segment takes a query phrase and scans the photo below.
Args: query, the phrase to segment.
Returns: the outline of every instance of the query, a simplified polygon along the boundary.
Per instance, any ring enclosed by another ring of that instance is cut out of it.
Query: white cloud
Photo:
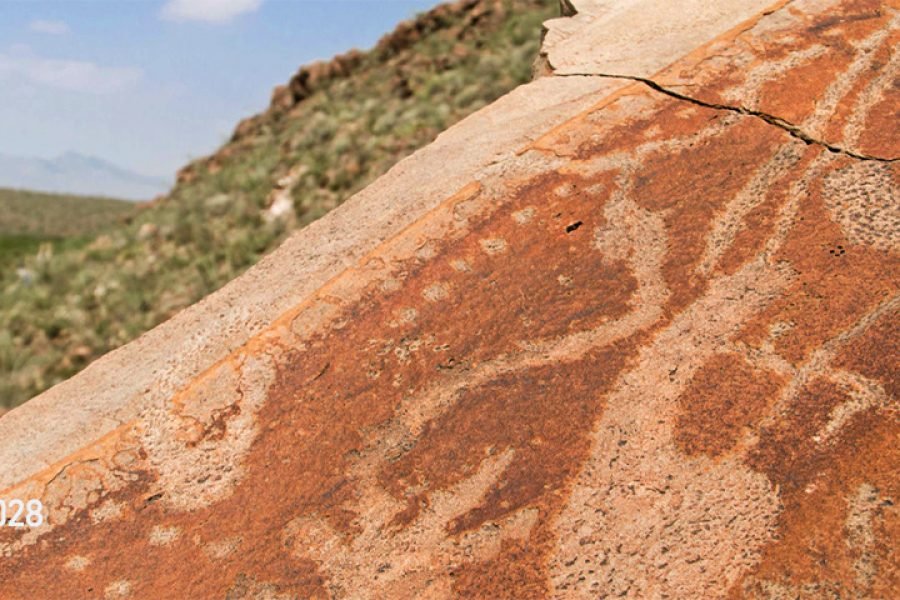
[[[70,30],[69,26],[63,21],[53,20],[34,20],[29,25],[29,29],[33,32],[54,35],[62,35],[68,33]]]
[[[256,11],[261,5],[263,0],[169,0],[163,7],[161,15],[164,19],[178,22],[187,21],[203,21],[213,23],[226,23],[241,14]]]
[[[105,94],[117,92],[137,82],[143,76],[140,69],[128,67],[105,67],[86,61],[44,58],[34,55],[29,48],[19,45],[14,47],[7,53],[0,53],[0,80],[8,79],[19,80],[30,84],[71,91],[99,94]]]

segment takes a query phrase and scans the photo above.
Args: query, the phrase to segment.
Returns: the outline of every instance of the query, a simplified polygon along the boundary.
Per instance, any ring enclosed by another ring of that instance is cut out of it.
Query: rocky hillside
[[[465,0],[436,8],[400,26],[368,52],[353,51],[326,62],[302,67],[286,85],[276,88],[269,109],[240,123],[230,141],[213,155],[183,168],[172,192],[148,205],[126,226],[113,228],[76,246],[29,257],[24,266],[36,276],[25,281],[11,268],[0,274],[0,407],[17,404],[79,371],[97,357],[141,334],[229,281],[280,243],[290,231],[317,219],[452,124],[529,79],[539,43],[541,21],[558,13],[557,2],[549,0]]]

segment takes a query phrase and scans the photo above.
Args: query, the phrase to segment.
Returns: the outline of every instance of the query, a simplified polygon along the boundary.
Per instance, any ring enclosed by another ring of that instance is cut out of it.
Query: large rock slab
[[[544,52],[550,73],[462,122],[330,215],[297,234],[263,263],[202,303],[0,419],[0,498],[42,499],[49,523],[36,528],[0,530],[0,598],[154,598],[723,597],[889,597],[898,586],[898,358],[900,218],[897,118],[898,3],[834,0],[748,8],[749,4],[686,3],[680,12],[657,3],[571,3],[578,16],[549,24]],[[634,36],[633,6],[643,6],[654,37]],[[603,39],[632,40],[634,61],[602,48]],[[581,48],[568,72],[560,48]]]

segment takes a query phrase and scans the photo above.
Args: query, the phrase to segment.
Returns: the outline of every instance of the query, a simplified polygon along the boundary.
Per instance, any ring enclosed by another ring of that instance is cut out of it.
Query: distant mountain
[[[103,196],[136,200],[148,200],[169,190],[171,183],[161,178],[151,177],[132,172],[103,160],[73,152],[68,152],[54,159],[27,158],[0,154],[0,187],[4,187],[69,194]]]

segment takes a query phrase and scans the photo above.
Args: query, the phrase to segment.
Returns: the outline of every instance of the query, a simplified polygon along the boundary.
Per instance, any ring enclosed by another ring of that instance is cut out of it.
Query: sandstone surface
[[[0,529],[0,598],[571,598],[622,597],[891,598],[899,588],[900,370],[900,134],[900,4],[895,0],[797,0],[793,2],[569,2],[571,16],[548,22],[539,78],[458,124],[328,216],[299,232],[259,265],[211,297],[0,419],[0,498],[41,498],[49,523],[35,529]]]

